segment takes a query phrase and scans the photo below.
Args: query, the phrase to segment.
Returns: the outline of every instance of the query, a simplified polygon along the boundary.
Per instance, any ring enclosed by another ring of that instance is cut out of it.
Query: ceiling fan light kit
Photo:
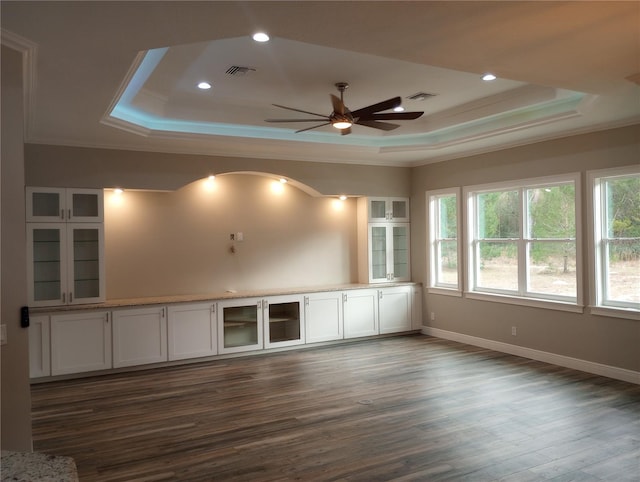
[[[320,118],[326,120],[322,124],[294,131],[298,133],[330,125],[340,130],[342,135],[350,134],[352,125],[360,125],[386,131],[396,129],[400,125],[382,121],[397,120],[413,120],[421,116],[424,112],[383,112],[401,107],[401,97],[395,97],[351,112],[345,105],[343,100],[344,92],[350,85],[344,81],[334,84],[340,93],[340,97],[330,94],[333,110],[328,116],[276,104],[272,104],[280,108],[312,115],[318,117],[314,119],[265,119],[266,122],[280,123],[299,122],[318,122]]]

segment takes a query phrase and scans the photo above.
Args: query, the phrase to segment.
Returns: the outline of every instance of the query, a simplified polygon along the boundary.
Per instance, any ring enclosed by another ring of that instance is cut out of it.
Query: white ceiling
[[[230,156],[395,165],[419,165],[541,140],[640,122],[640,2],[431,2],[427,1],[277,2],[16,2],[3,0],[0,5],[3,44],[25,51],[27,87],[26,142]],[[396,122],[402,126],[390,133],[356,125],[347,137],[328,126],[295,135],[294,130],[315,125],[308,123],[265,123],[266,118],[310,118],[304,114],[273,107],[277,104],[327,115],[331,112],[330,93],[336,94],[335,82],[349,82],[344,103],[352,110],[400,95],[406,109],[426,112],[419,120]],[[269,43],[257,44],[249,36],[260,29],[272,36]],[[224,73],[232,66],[250,67],[246,76],[234,76]],[[423,102],[406,99],[419,91],[436,95]],[[214,87],[205,93],[194,86],[199,80],[209,80]],[[479,79],[483,72],[493,72],[499,79],[488,83]]]

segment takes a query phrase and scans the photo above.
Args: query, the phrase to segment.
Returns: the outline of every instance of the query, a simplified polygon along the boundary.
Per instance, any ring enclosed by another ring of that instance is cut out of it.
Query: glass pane
[[[438,217],[439,223],[438,230],[439,228],[438,238],[457,238],[457,210],[456,195],[441,197],[438,200]]]
[[[623,240],[609,241],[606,253],[607,271],[605,294],[605,301],[631,302],[636,303],[640,302],[640,239],[633,239],[631,240]]]
[[[408,217],[407,210],[407,202],[405,201],[392,201],[392,214],[393,218],[406,218]]]
[[[386,216],[386,202],[383,200],[370,200],[370,206],[371,218],[379,218],[384,219]]]
[[[98,196],[95,194],[74,193],[72,196],[73,217],[98,217]]]
[[[277,342],[295,340],[300,340],[300,307],[298,302],[290,302],[286,303],[269,304],[269,339],[270,343]]]
[[[75,298],[90,298],[100,296],[99,269],[99,230],[95,228],[91,229],[73,229],[73,258],[74,294]]]
[[[477,198],[478,204],[478,216],[479,238],[519,238],[519,208],[518,191],[499,191],[478,194]]]
[[[386,231],[386,227],[371,227],[371,236],[372,264],[371,268],[372,272],[372,277],[375,279],[379,279],[386,278],[387,272],[387,260]]]
[[[393,273],[395,278],[405,278],[409,276],[409,250],[408,229],[404,226],[393,226],[393,239],[394,269]]]
[[[224,343],[224,347],[236,347],[241,346],[254,345],[258,343],[257,310],[257,304],[251,306],[229,307],[223,307],[223,321]]]
[[[439,241],[437,244],[437,262],[436,283],[438,285],[458,285],[458,271],[457,248],[457,241]]]
[[[575,217],[575,188],[573,183],[532,189],[527,190],[529,222],[529,237],[541,239],[558,238],[576,238]]]
[[[60,217],[60,196],[58,193],[32,192],[32,214],[35,216]]]
[[[59,229],[35,229],[33,232],[33,253],[34,261],[33,265],[34,275],[34,301],[57,300],[61,299],[62,292],[61,285],[61,262],[60,258],[61,248],[61,241],[60,237],[61,233]]]
[[[514,291],[518,291],[518,269],[517,246],[516,242],[479,242],[479,247],[478,252],[479,260],[476,272],[477,272],[476,287]]]
[[[529,244],[528,255],[528,292],[548,294],[575,298],[577,294],[576,261],[576,250],[574,242],[533,242]]]
[[[611,238],[636,238],[640,237],[640,199],[640,176],[634,176],[632,177],[620,178],[607,180],[605,184],[606,194],[606,237]],[[636,252],[634,256],[639,257],[640,253]]]

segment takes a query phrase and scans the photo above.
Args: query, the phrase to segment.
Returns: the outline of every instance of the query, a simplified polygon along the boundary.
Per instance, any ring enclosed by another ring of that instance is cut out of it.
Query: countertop
[[[259,297],[303,294],[371,288],[376,289],[403,286],[414,286],[420,284],[413,282],[398,282],[392,283],[368,284],[364,283],[291,288],[286,288],[266,290],[235,290],[211,293],[180,295],[171,295],[136,298],[110,299],[102,303],[37,307],[30,308],[30,313],[49,313],[59,311],[88,310],[109,309],[164,304],[216,301],[245,298],[259,298]]]
[[[71,457],[57,456],[34,452],[16,452],[3,450],[0,454],[0,472],[2,481],[37,482],[51,481],[62,482],[75,482],[79,480],[75,463]]]

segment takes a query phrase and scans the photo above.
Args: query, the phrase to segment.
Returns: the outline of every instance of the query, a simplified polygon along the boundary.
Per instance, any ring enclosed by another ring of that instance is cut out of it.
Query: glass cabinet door
[[[66,244],[66,230],[64,225],[40,224],[28,224],[27,236],[28,248],[28,270],[27,274],[29,298],[34,306],[47,306],[60,304],[66,302],[66,252],[64,248]]]
[[[263,300],[263,305],[265,324],[265,348],[294,345],[304,343],[305,339],[304,334],[304,324],[301,317],[304,298],[300,296],[284,296],[280,297],[273,297]]]
[[[66,205],[65,188],[46,188],[28,187],[26,193],[26,220],[29,222],[59,222],[66,220],[65,211]]]
[[[104,289],[104,281],[102,257],[103,243],[103,229],[101,224],[79,224],[68,224],[70,270],[69,303],[86,303],[101,300]]]
[[[388,272],[387,267],[387,257],[388,253],[387,242],[387,225],[370,225],[370,280],[371,282],[387,280],[387,276]]]
[[[226,301],[220,302],[218,306],[219,348],[219,353],[230,353],[253,350],[262,348],[262,319],[261,300],[244,300],[235,301]]]
[[[393,280],[410,280],[409,259],[409,228],[405,225],[395,225],[392,227],[393,243]]]
[[[101,222],[103,219],[103,193],[101,190],[89,189],[69,189],[67,192],[67,203],[69,216],[68,219],[74,222]]]

